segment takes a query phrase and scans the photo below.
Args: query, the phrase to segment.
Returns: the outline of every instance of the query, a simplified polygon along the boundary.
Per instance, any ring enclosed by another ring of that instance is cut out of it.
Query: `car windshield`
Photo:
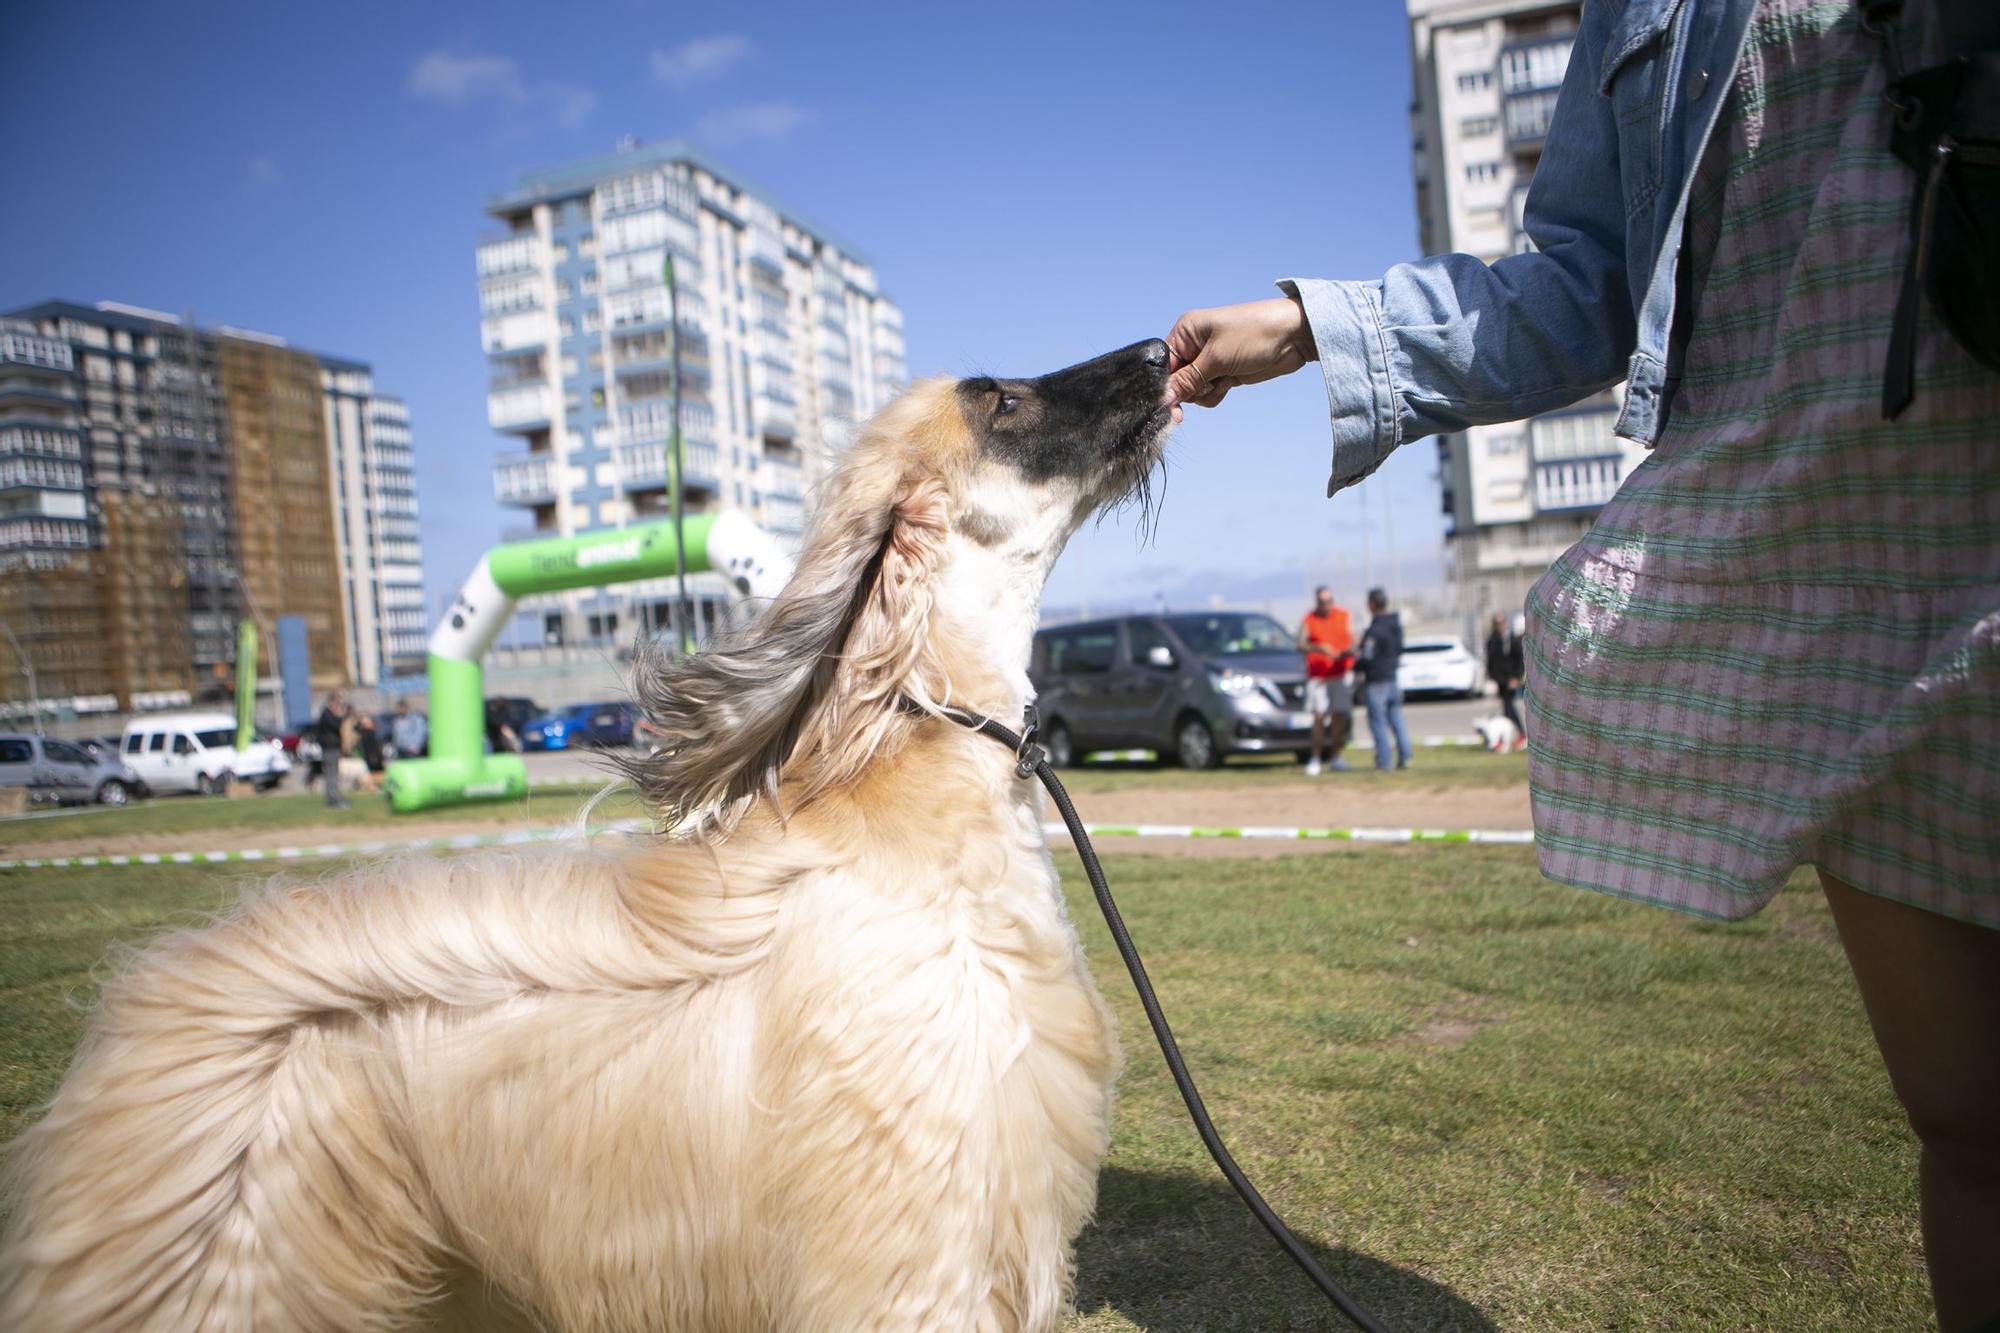
[[[234,749],[236,736],[235,731],[218,729],[198,732],[196,737],[203,747],[209,749]]]
[[[1276,620],[1266,615],[1250,613],[1215,613],[1169,617],[1166,622],[1191,651],[1208,656],[1297,651],[1295,640]]]

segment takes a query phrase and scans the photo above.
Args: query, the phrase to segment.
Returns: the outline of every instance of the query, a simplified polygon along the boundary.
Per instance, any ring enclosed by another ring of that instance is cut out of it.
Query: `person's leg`
[[[1504,714],[1519,734],[1525,735],[1525,728],[1522,723],[1516,704],[1517,689],[1502,683],[1498,687]]]
[[[1392,744],[1387,713],[1391,684],[1370,681],[1365,687],[1370,731],[1374,746],[1374,764],[1379,771],[1391,767]]]
[[[1312,735],[1309,762],[1316,767],[1320,760],[1323,750],[1328,719],[1325,714],[1315,711],[1312,715]]]
[[[1399,684],[1391,683],[1388,688],[1388,710],[1393,727],[1398,755],[1398,767],[1404,767],[1410,762],[1413,753],[1403,714],[1403,697]]]
[[[2000,1105],[2000,933],[1869,894],[1821,871],[1820,877],[1892,1084],[1920,1142],[1920,1210],[1926,1257],[1942,1333],[1966,1333],[2000,1317],[2000,1131],[1995,1131]]]
[[[1342,753],[1349,739],[1352,724],[1351,705],[1335,710],[1330,720],[1330,764],[1336,768],[1345,770],[1346,766]],[[1350,704],[1343,696],[1337,702],[1343,704]]]

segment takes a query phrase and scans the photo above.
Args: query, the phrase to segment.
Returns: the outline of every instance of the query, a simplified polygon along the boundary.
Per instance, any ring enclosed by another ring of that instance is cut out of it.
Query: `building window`
[[[1465,177],[1469,183],[1487,183],[1497,180],[1500,174],[1500,164],[1496,162],[1472,162],[1465,165]]]
[[[1459,91],[1468,93],[1482,91],[1492,88],[1493,77],[1490,70],[1480,70],[1459,74],[1456,81]]]
[[[1497,117],[1489,116],[1466,118],[1461,122],[1460,129],[1462,135],[1466,137],[1477,137],[1492,134],[1498,129],[1499,122]]]

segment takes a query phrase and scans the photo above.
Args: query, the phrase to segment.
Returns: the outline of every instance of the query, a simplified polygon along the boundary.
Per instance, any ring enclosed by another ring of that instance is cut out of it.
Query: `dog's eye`
[[[1019,401],[1017,396],[1003,393],[999,395],[994,407],[993,416],[999,417],[1011,414],[1018,406]]]

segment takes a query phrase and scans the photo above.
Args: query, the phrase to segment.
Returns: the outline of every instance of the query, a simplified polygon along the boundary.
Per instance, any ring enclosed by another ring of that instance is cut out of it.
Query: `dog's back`
[[[519,1038],[536,1035],[533,1012],[555,994],[588,1020],[615,1026],[620,1008],[686,991],[755,960],[772,927],[770,900],[748,891],[723,904],[713,869],[690,874],[682,903],[649,894],[652,923],[633,914],[620,855],[572,851],[397,861],[358,875],[268,890],[216,924],[171,934],[127,958],[106,986],[85,1041],[47,1115],[12,1146],[9,1239],[0,1254],[0,1326],[22,1330],[347,1328],[390,1325],[437,1293],[440,1259],[463,1247],[465,1219],[434,1196],[423,1154],[467,1147],[425,1141],[476,1129],[413,1113],[415,1099],[443,1100],[424,1072],[449,1068],[452,1094],[466,1106],[505,1100],[510,1082],[534,1067],[499,1050],[481,1031],[503,1014]],[[575,1071],[577,1061],[556,1059],[537,1072]],[[488,1171],[505,1176],[505,1160],[485,1159]]]

